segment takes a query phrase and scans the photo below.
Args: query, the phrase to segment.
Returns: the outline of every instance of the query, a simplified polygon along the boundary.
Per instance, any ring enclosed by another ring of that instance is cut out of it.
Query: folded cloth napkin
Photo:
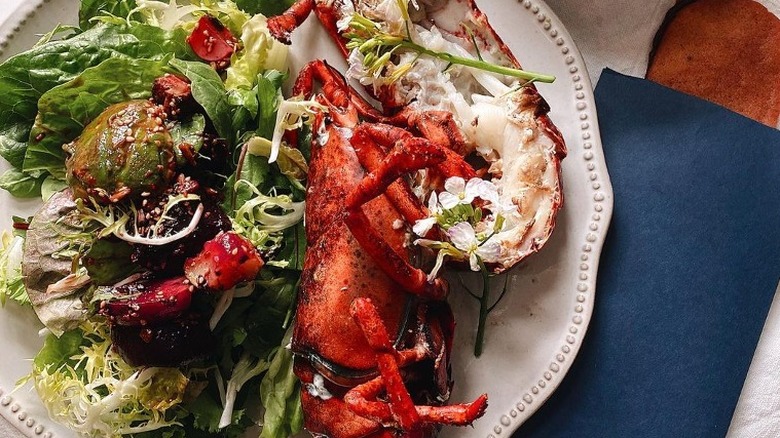
[[[514,436],[519,437],[708,437],[725,435],[780,276],[780,132],[718,106],[647,81],[604,70],[595,93],[606,161],[614,188],[615,208],[600,267],[593,319],[579,355],[564,381],[546,404]]]

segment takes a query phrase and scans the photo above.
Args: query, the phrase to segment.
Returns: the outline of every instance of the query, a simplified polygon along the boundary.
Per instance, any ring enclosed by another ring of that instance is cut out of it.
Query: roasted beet
[[[166,74],[156,79],[153,84],[152,93],[154,101],[159,105],[162,105],[168,117],[177,121],[182,116],[192,114],[197,106],[191,92],[191,87],[188,79],[170,74]]]
[[[173,319],[183,314],[190,306],[193,286],[183,276],[164,280],[144,281],[139,281],[114,288],[114,293],[112,298],[102,302],[100,306],[100,313],[108,317],[112,323],[130,326],[144,326],[158,322]]]
[[[218,235],[213,239],[205,243],[201,252],[196,256],[187,260],[185,264],[185,275],[194,285],[215,290],[227,290],[242,282],[253,280],[257,275],[264,263],[253,244],[245,238],[233,232],[226,232]]]
[[[190,313],[179,318],[148,326],[127,326],[113,325],[111,329],[111,336],[114,348],[130,366],[144,366],[177,367],[194,361],[207,359],[213,355],[217,344],[216,338],[209,328],[207,320],[196,314]]]
[[[226,68],[229,64],[230,58],[237,46],[237,42],[235,38],[227,28],[215,18],[209,15],[205,15],[199,19],[195,28],[191,34],[186,40],[194,52],[203,60],[215,63],[215,67],[219,69]]]
[[[221,232],[231,229],[230,219],[222,210],[218,204],[220,199],[214,190],[205,189],[194,179],[179,174],[174,185],[162,194],[150,196],[143,201],[140,210],[138,228],[143,233],[147,231],[145,227],[155,224],[170,196],[189,194],[197,194],[201,199],[191,201],[181,202],[170,209],[166,215],[169,219],[162,222],[166,229],[158,231],[158,236],[172,234],[185,228],[189,223],[198,204],[203,203],[204,211],[198,224],[194,231],[185,237],[165,245],[154,246],[138,244],[134,245],[131,260],[146,269],[168,276],[176,276],[182,273],[185,260],[197,254],[206,242]]]

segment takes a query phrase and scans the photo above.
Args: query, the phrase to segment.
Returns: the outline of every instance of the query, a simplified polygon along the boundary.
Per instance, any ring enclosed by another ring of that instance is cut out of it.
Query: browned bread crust
[[[780,20],[762,5],[752,0],[697,0],[673,10],[658,38],[647,73],[647,78],[680,91],[707,99],[768,125],[777,127],[780,114]]]

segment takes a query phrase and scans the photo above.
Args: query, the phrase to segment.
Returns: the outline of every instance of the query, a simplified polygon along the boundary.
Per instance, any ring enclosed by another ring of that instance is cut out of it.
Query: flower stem
[[[479,300],[480,304],[479,317],[477,332],[475,343],[474,352],[475,357],[480,357],[482,353],[485,333],[486,322],[489,311],[489,297],[490,293],[489,280],[489,273],[483,261],[479,258],[479,263],[483,280],[483,291]]]
[[[402,47],[409,49],[455,64],[461,65],[508,76],[515,77],[529,81],[551,83],[555,81],[555,76],[512,68],[489,63],[482,60],[467,58],[454,55],[444,52],[439,52],[431,50],[410,41],[404,41],[399,44]]]

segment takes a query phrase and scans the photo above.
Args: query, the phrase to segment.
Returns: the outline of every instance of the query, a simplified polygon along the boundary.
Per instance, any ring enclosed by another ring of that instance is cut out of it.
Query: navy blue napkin
[[[723,108],[644,80],[604,71],[595,92],[606,162],[614,188],[615,210],[600,264],[594,315],[581,351],[569,373],[551,399],[513,437],[716,437],[725,436],[780,276],[780,131],[762,125]]]

